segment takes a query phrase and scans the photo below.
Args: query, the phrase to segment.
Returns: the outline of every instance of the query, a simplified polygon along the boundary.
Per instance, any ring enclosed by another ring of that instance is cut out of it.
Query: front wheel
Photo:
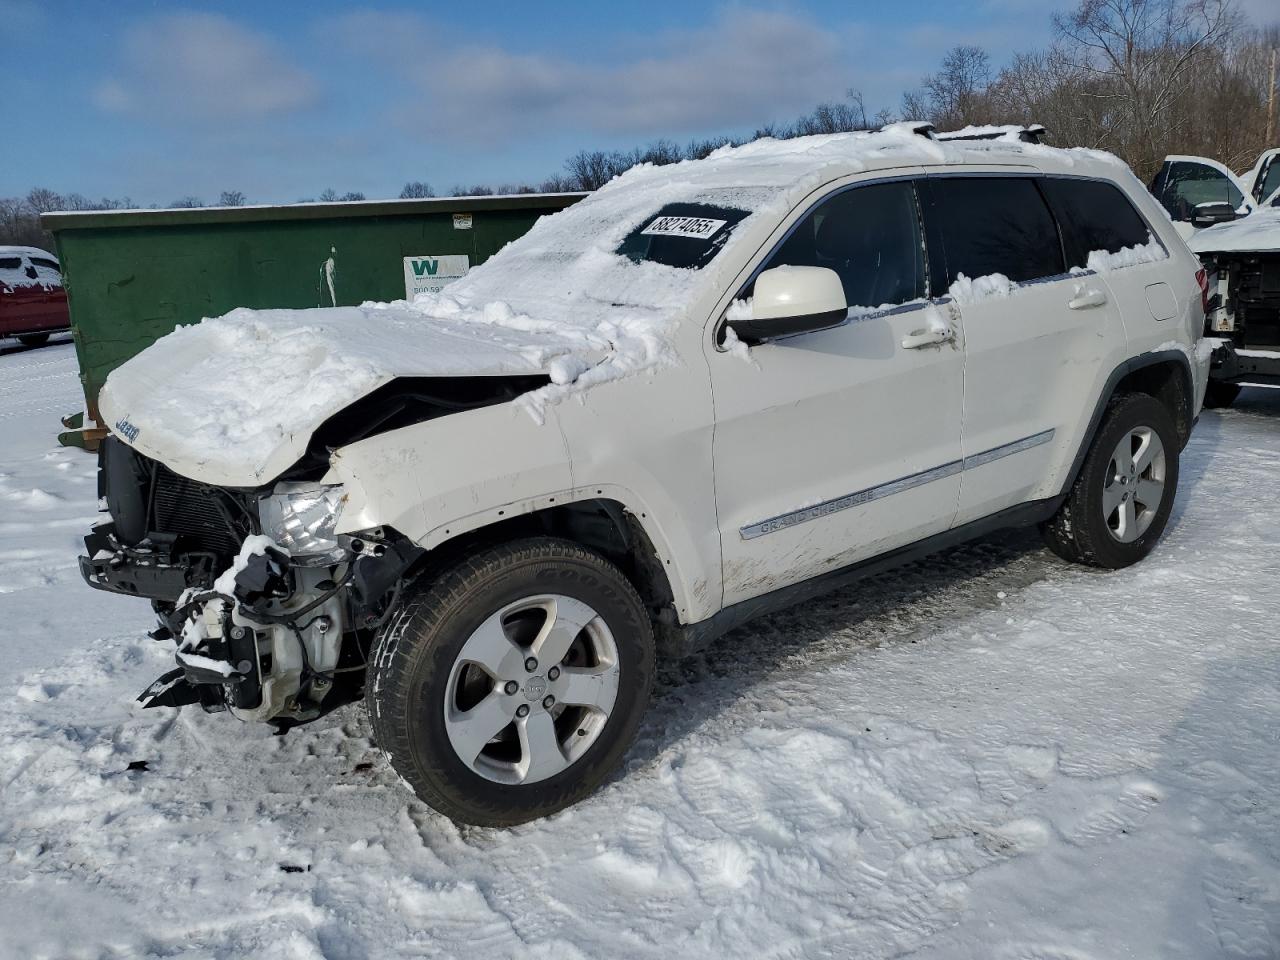
[[[555,813],[590,793],[618,766],[635,736],[654,681],[654,646],[651,625],[639,596],[619,569],[599,555],[566,541],[532,538],[482,552],[410,596],[377,640],[370,662],[365,694],[376,740],[395,768],[424,802],[456,821],[487,826],[509,826]]]
[[[1079,474],[1058,513],[1041,527],[1048,547],[1062,558],[1089,565],[1115,569],[1137,562],[1153,549],[1168,521],[1177,489],[1180,447],[1172,418],[1166,406],[1147,394],[1126,394],[1112,400]]]

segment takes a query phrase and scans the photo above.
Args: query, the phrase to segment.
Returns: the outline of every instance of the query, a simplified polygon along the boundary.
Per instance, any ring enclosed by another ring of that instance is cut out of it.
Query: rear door
[[[1092,278],[1069,276],[1061,234],[1043,192],[1040,175],[1001,174],[928,176],[929,203],[924,207],[932,252],[940,249],[944,259],[932,271],[942,275],[958,308],[965,341],[962,484],[955,523],[959,525],[1047,495],[1046,483],[1072,434],[1076,414],[1088,401],[1083,398],[1109,341],[1125,342],[1119,316],[1104,287]]]
[[[1200,292],[1191,271],[1184,276],[1170,276],[1168,253],[1140,212],[1119,187],[1107,181],[1055,176],[1044,181],[1045,192],[1063,229],[1068,266],[1091,277],[1090,282],[1105,290],[1122,317],[1127,337],[1137,351],[1150,350],[1171,340],[1198,336],[1204,320],[1198,316]],[[1090,268],[1091,262],[1101,269],[1096,276]],[[1108,256],[1128,250],[1123,257]]]

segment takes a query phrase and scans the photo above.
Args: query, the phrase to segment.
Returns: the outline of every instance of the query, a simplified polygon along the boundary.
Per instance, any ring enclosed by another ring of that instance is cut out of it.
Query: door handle
[[[901,344],[904,349],[917,349],[933,345],[937,345],[954,340],[956,335],[954,329],[948,326],[936,328],[931,327],[913,331],[903,338]]]
[[[1074,297],[1068,301],[1068,309],[1077,310],[1103,306],[1107,301],[1106,293],[1099,289],[1087,289],[1082,291],[1078,290]]]

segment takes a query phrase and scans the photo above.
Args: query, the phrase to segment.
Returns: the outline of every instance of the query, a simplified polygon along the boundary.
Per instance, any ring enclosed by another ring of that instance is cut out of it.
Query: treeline
[[[1280,24],[1252,26],[1230,0],[1082,0],[1072,12],[1053,15],[1053,41],[1048,48],[1017,53],[997,70],[981,46],[956,46],[945,55],[937,71],[922,78],[919,88],[905,93],[896,111],[885,107],[870,115],[858,90],[848,90],[843,99],[824,102],[789,123],[766,123],[747,136],[698,139],[682,144],[664,138],[629,150],[582,150],[566,160],[563,171],[536,182],[454,185],[445,196],[594,190],[638,163],[665,164],[704,157],[719,147],[767,137],[782,138],[874,128],[897,119],[929,119],[942,131],[974,124],[1041,123],[1049,130],[1049,143],[1111,150],[1129,163],[1144,182],[1154,174],[1165,154],[1178,153],[1213,157],[1237,172],[1250,166],[1263,149],[1276,145],[1276,52],[1280,45]],[[22,198],[0,198],[0,242],[48,246],[49,238],[39,226],[39,214],[51,210],[103,210],[134,206],[127,198],[95,201],[38,187]],[[399,195],[403,199],[437,196],[428,181],[407,181]],[[364,200],[364,193],[329,191],[297,202]],[[241,191],[222,192],[215,205],[238,206],[248,202]],[[177,207],[204,207],[202,199],[189,195],[170,204]]]

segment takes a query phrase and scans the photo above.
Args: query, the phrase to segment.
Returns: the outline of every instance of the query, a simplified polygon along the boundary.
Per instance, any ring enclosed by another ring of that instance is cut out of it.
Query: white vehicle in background
[[[294,311],[240,311],[171,333],[110,375],[99,404],[114,433],[102,444],[101,490],[109,517],[87,537],[83,574],[93,587],[151,599],[178,648],[178,667],[143,694],[149,706],[195,703],[287,729],[363,695],[379,747],[423,800],[458,821],[505,826],[552,813],[587,795],[618,767],[640,724],[659,657],[679,657],[751,618],[997,528],[1036,523],[1063,559],[1114,569],[1141,560],[1161,537],[1178,489],[1179,457],[1199,413],[1207,375],[1201,266],[1128,167],[1106,153],[1055,149],[1009,137],[941,142],[908,126],[879,132],[755,142],[690,163],[637,167],[534,229],[443,291],[406,303]]]
[[[1237,398],[1242,384],[1280,387],[1280,148],[1264,151],[1250,171],[1237,177],[1221,164],[1206,158],[1169,156],[1150,188],[1186,236],[1189,245],[1206,267],[1209,292],[1206,332],[1222,341],[1212,356],[1211,377],[1206,394],[1206,406],[1227,407]]]
[[[1219,162],[1206,157],[1173,155],[1166,157],[1149,188],[1178,226],[1184,238],[1189,239],[1198,230],[1244,217],[1259,209],[1274,205],[1280,200],[1280,148],[1263,152],[1249,171],[1238,175]]]
[[[1189,242],[1207,269],[1210,295],[1207,311],[1207,331],[1222,342],[1212,354],[1211,378],[1206,394],[1206,405],[1224,408],[1234,402],[1243,384],[1274,387],[1280,386],[1280,207],[1264,207],[1243,218],[1199,231]]]

